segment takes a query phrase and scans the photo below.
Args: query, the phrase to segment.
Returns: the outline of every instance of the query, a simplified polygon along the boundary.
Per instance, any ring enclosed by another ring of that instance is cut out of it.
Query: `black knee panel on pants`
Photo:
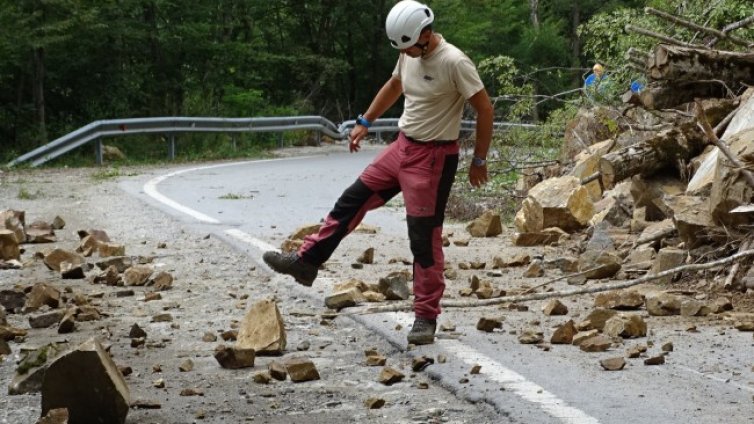
[[[435,264],[433,254],[433,232],[436,225],[436,217],[407,217],[408,229],[411,250],[417,263],[424,268],[432,267]]]

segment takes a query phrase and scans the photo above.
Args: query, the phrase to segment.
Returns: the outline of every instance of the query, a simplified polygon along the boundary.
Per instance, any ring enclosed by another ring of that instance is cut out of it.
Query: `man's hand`
[[[349,135],[349,150],[351,153],[359,151],[360,147],[360,143],[363,138],[368,134],[368,129],[361,125],[356,125],[351,131]]]
[[[472,186],[476,188],[480,187],[488,182],[488,175],[487,168],[486,164],[481,166],[476,166],[472,164],[469,170],[469,180]]]

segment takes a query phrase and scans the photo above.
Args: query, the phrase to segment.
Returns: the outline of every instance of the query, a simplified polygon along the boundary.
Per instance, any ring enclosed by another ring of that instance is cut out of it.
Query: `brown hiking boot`
[[[416,345],[421,345],[432,344],[434,341],[434,337],[436,329],[436,320],[431,320],[417,317],[407,337],[408,343]]]
[[[268,251],[263,254],[263,261],[275,271],[279,273],[290,275],[299,283],[310,288],[316,278],[318,273],[318,268],[305,262],[294,252],[285,254],[275,251]]]

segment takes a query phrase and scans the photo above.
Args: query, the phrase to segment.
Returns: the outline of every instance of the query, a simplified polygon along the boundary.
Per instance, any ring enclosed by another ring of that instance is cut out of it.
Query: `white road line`
[[[486,377],[503,385],[518,396],[529,402],[537,405],[548,414],[564,423],[571,424],[600,424],[599,420],[576,408],[570,406],[565,402],[535,383],[528,380],[524,377],[471,347],[455,340],[440,339],[436,340],[436,344],[443,349],[452,354],[470,366],[481,365]],[[405,313],[390,313],[392,319],[398,324],[407,327],[413,323],[412,315]]]
[[[230,229],[223,232],[224,233],[240,241],[251,245],[262,251],[279,250],[273,246],[242,231],[237,229]]]
[[[477,364],[482,366],[485,376],[503,385],[507,390],[511,390],[517,395],[527,401],[538,405],[548,414],[564,423],[575,424],[600,424],[597,419],[576,408],[570,406],[565,402],[535,383],[531,382],[521,375],[497,362],[472,348],[455,340],[437,340],[438,344],[444,349],[461,359],[470,366]]]
[[[187,215],[201,222],[213,224],[219,224],[220,221],[180,204],[170,199],[158,192],[156,186],[166,179],[171,177],[192,170],[182,170],[155,178],[147,182],[144,186],[144,192],[157,201],[169,207]]]
[[[235,162],[197,167],[180,170],[157,177],[150,180],[143,187],[145,193],[157,201],[169,207],[187,215],[201,222],[212,224],[219,224],[220,221],[178,203],[160,193],[157,189],[157,185],[169,178],[182,174],[196,171],[200,171],[224,167],[255,163],[271,162],[285,160],[294,160],[305,159],[311,156],[289,158]]]
[[[746,386],[733,382],[728,379],[718,377],[710,374],[704,373],[682,365],[673,364],[670,366],[673,366],[690,373],[718,382],[731,385],[741,390],[748,391],[754,394],[754,388]],[[665,371],[661,367],[657,370]]]

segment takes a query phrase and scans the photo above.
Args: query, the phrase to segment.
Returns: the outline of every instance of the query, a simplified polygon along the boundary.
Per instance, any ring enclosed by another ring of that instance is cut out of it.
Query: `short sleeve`
[[[467,56],[463,55],[461,59],[457,61],[454,71],[455,74],[453,79],[460,94],[467,100],[484,88],[483,84],[476,68],[472,61]]]
[[[393,71],[391,75],[399,80],[401,80],[402,79],[401,74],[401,67],[403,60],[403,54],[400,54]]]

